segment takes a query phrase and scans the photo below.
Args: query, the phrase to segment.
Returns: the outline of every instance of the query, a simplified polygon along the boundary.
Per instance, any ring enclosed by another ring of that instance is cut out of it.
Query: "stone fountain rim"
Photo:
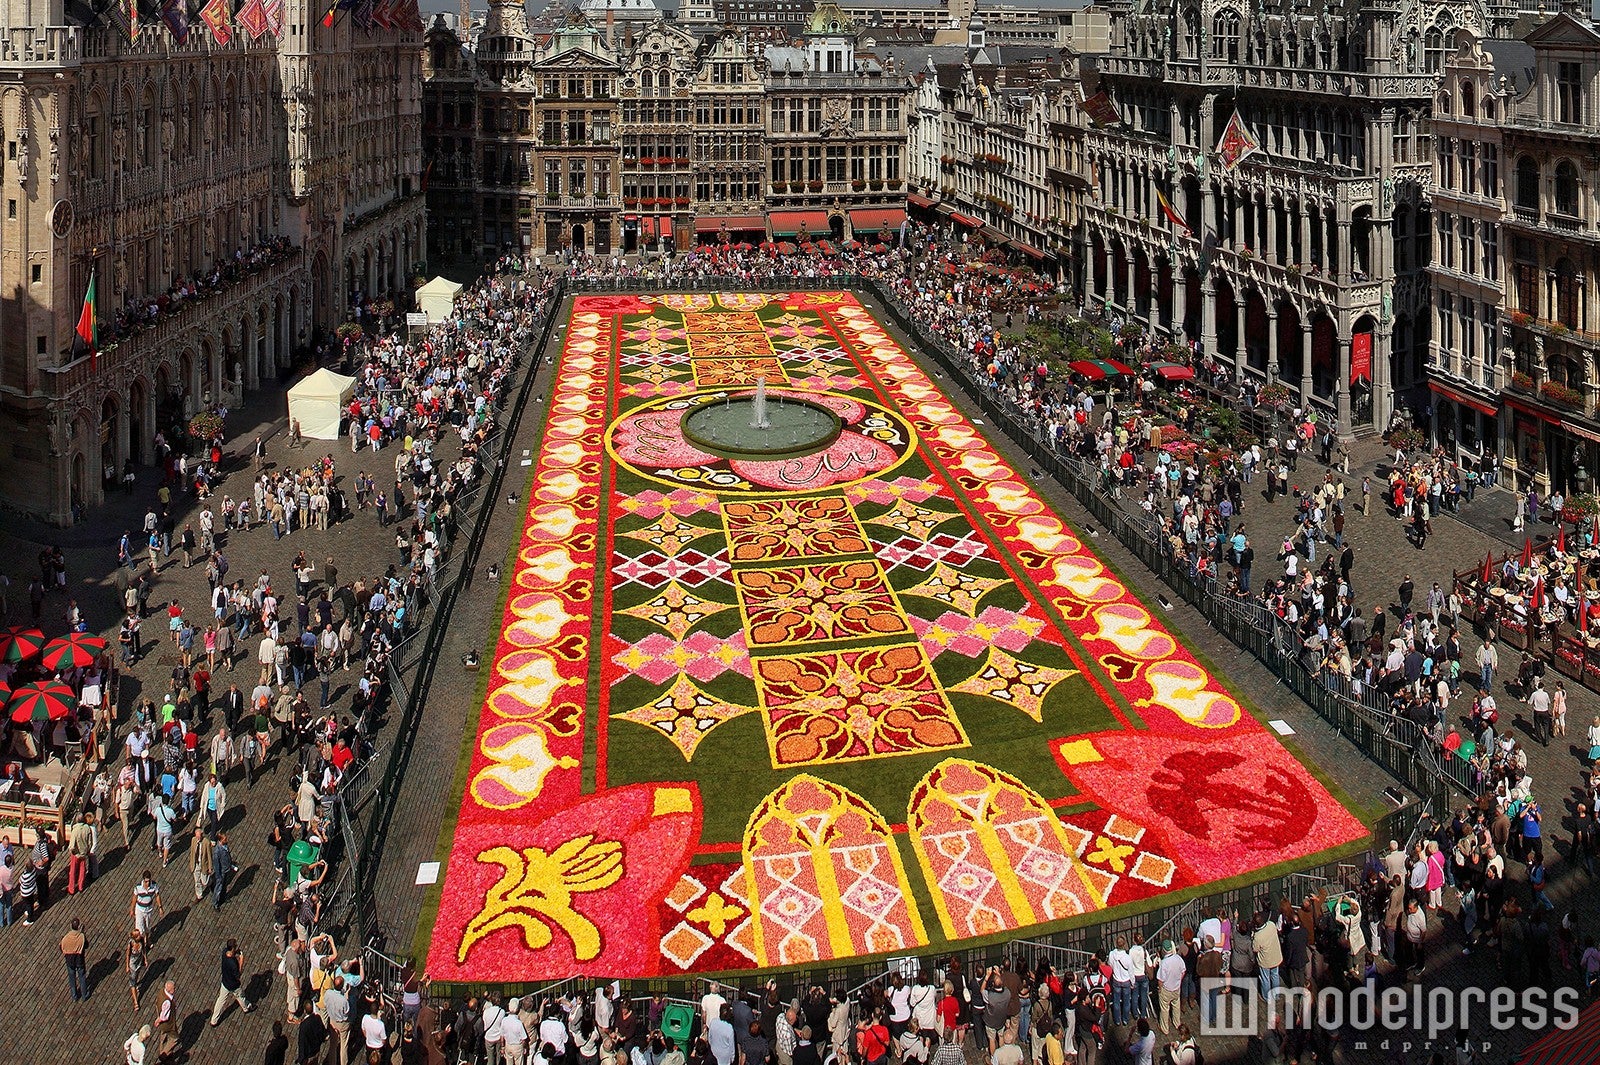
[[[733,394],[723,393],[698,403],[684,410],[680,418],[680,428],[686,440],[702,450],[723,458],[744,459],[755,457],[776,460],[805,457],[827,449],[841,436],[844,426],[842,420],[835,411],[823,404],[796,395],[786,390],[781,390],[782,406],[804,406],[820,412],[829,419],[830,428],[814,441],[797,448],[779,449],[768,447],[735,447],[706,439],[690,429],[689,422],[693,415],[705,409],[723,407],[739,402],[750,403],[754,398],[754,391]],[[767,396],[770,407],[775,392],[769,388]]]

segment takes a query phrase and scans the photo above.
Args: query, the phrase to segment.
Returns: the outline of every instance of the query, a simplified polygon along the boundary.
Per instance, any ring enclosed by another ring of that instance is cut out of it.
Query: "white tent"
[[[322,367],[288,389],[288,415],[291,422],[299,421],[301,436],[312,439],[333,440],[340,439],[341,416],[355,387],[355,378],[344,376]]]
[[[419,288],[416,293],[417,308],[428,315],[431,323],[442,322],[452,315],[454,298],[463,289],[462,285],[441,276],[437,276]]]

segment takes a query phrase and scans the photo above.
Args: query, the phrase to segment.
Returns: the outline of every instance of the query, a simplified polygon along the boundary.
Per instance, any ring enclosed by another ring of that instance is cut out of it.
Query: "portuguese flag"
[[[72,357],[74,361],[87,354],[91,360],[91,373],[94,372],[97,353],[97,322],[95,310],[95,279],[92,269],[78,322],[72,347]]]

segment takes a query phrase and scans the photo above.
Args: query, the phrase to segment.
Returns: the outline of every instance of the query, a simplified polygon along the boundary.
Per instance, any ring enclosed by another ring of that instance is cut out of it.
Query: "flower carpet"
[[[529,982],[582,974],[628,978],[786,966],[913,951],[1083,919],[1148,898],[1300,862],[1367,837],[1367,831],[1097,558],[851,294],[577,296],[527,494],[527,512],[451,838],[426,968],[436,981]],[[771,404],[802,397],[838,415],[840,434],[814,453],[774,458],[703,451],[680,430],[689,409],[747,395],[761,381]]]

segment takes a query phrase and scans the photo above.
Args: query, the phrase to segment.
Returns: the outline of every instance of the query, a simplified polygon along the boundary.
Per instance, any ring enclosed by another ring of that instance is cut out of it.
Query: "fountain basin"
[[[780,403],[769,394],[763,407],[767,428],[753,427],[757,409],[755,395],[745,394],[709,400],[685,411],[680,422],[684,437],[701,450],[727,458],[783,458],[804,456],[825,449],[837,440],[842,430],[842,424],[837,414],[822,405],[786,394]]]

